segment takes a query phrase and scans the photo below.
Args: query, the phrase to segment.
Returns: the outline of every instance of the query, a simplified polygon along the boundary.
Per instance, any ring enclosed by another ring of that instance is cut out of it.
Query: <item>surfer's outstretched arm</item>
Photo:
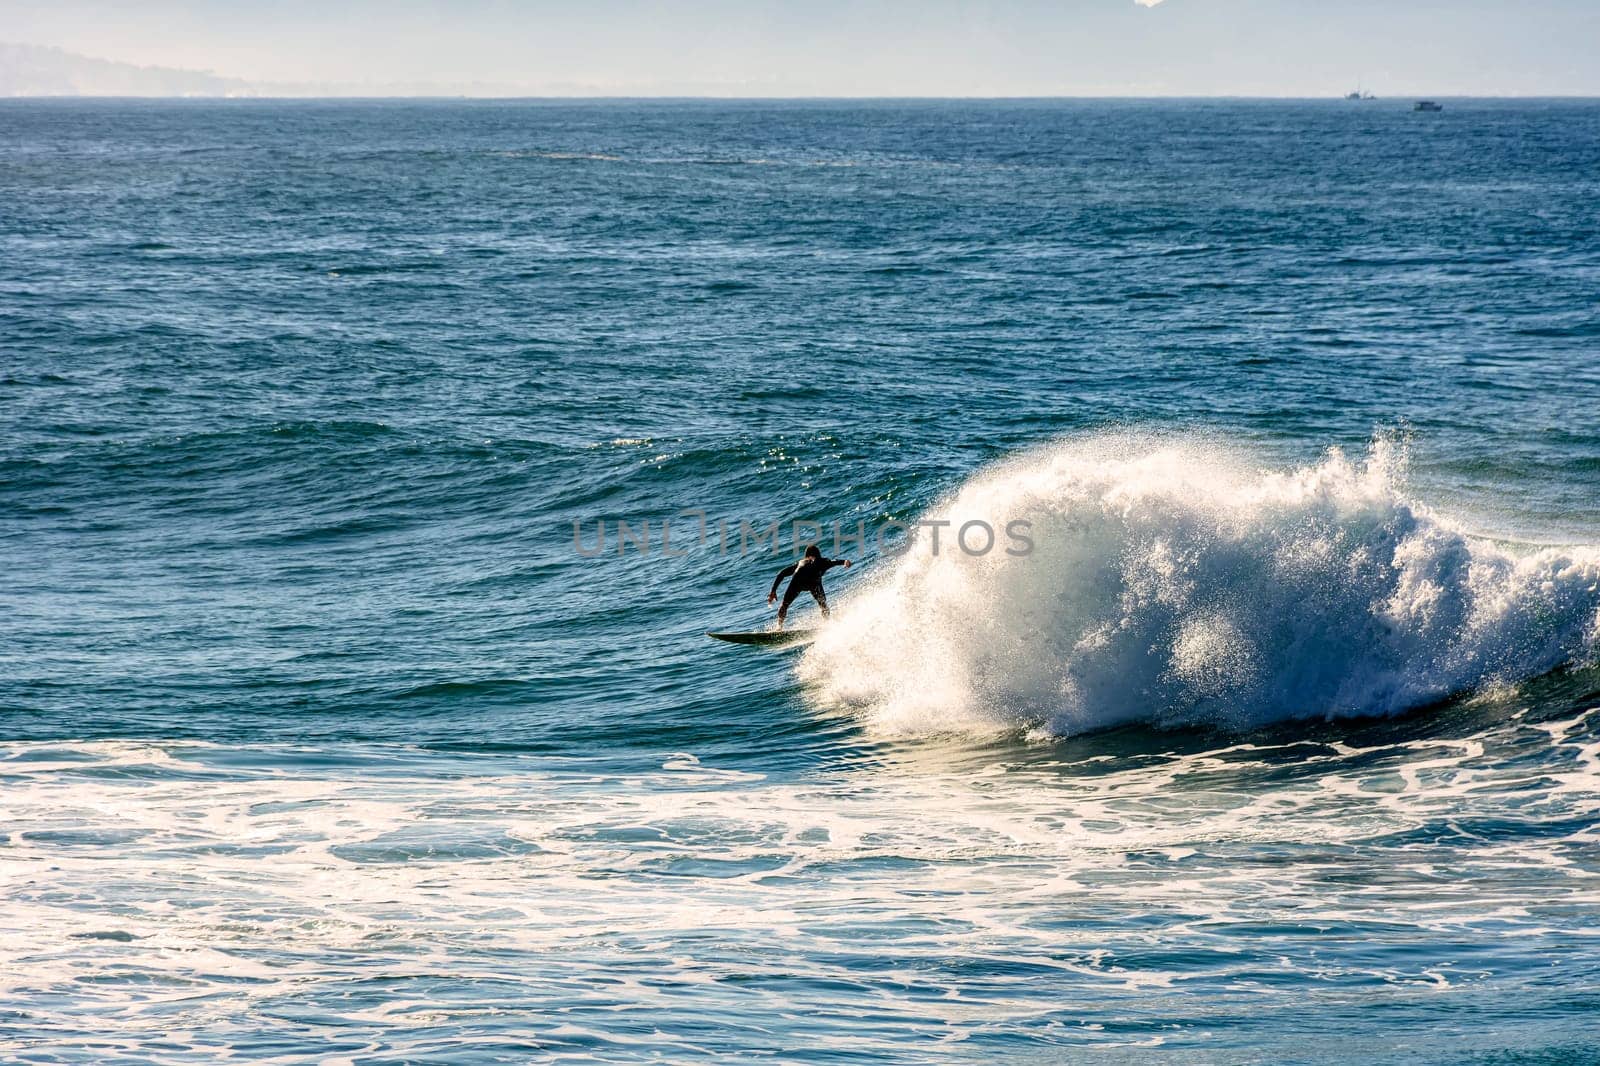
[[[769,592],[768,603],[770,604],[775,601],[779,584],[786,578],[791,576],[795,573],[798,563],[791,564],[778,573]]]
[[[832,568],[841,565],[848,568],[852,565],[851,560],[847,559],[830,559],[824,561],[824,570]]]

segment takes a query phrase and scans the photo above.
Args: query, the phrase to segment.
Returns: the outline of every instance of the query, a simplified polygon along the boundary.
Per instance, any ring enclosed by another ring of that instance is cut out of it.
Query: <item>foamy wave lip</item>
[[[1471,536],[1400,492],[1401,449],[1380,439],[1359,464],[1333,449],[1316,465],[1288,471],[1262,470],[1212,445],[1115,435],[1059,445],[978,474],[925,517],[960,523],[981,518],[997,529],[1018,518],[1031,521],[1035,550],[1026,556],[912,550],[842,607],[798,667],[821,700],[855,709],[882,732],[1034,730],[1061,736],[1135,722],[1248,728],[1285,719],[1392,714],[1482,686],[1520,680],[1595,657],[1600,638],[1600,548],[1551,548],[1519,554]]]

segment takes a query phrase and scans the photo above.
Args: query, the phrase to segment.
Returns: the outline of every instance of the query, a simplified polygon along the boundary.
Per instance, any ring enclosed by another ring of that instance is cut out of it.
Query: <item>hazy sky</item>
[[[1381,95],[1600,94],[1600,0],[996,0],[988,3],[947,0],[581,0],[259,0],[249,3],[218,0],[0,0],[0,40],[56,46],[103,58],[271,81],[494,83],[561,92],[751,95],[1331,95],[1361,84]]]

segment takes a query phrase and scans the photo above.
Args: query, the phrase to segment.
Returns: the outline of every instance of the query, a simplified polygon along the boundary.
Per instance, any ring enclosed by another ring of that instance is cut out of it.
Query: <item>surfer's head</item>
[[[814,543],[807,545],[804,551],[804,557],[812,559],[821,559],[821,552],[817,545]]]

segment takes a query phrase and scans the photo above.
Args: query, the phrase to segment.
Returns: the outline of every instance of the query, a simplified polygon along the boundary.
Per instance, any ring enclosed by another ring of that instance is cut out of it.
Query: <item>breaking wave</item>
[[[1594,658],[1600,637],[1600,548],[1517,548],[1472,536],[1401,491],[1402,450],[1380,439],[1360,462],[1332,449],[1316,464],[1292,470],[1266,470],[1217,445],[1116,436],[1062,444],[980,473],[923,517],[959,525],[979,518],[998,530],[1017,519],[1032,522],[1033,551],[1018,557],[998,548],[980,557],[919,542],[847,603],[799,665],[800,673],[825,703],[854,707],[873,727],[890,732],[1030,730],[1061,736],[1130,723],[1248,728],[1286,719],[1392,714],[1485,686],[1513,682]]]

